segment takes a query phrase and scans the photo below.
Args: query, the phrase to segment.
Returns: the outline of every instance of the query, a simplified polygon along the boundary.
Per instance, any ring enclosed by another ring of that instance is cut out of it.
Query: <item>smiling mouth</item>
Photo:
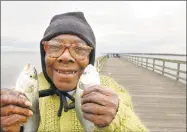
[[[76,71],[64,71],[56,69],[54,70],[60,74],[68,74],[66,75],[72,74],[76,74],[78,72]]]

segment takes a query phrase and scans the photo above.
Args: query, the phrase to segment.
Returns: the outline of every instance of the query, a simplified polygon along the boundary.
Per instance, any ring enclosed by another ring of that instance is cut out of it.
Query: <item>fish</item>
[[[96,68],[91,64],[89,64],[84,70],[78,82],[75,94],[75,109],[76,115],[83,128],[85,132],[90,132],[94,131],[94,127],[95,127],[94,123],[93,123],[88,120],[87,120],[83,117],[83,113],[81,109],[81,95],[83,94],[84,90],[94,85],[100,85],[100,78],[99,73],[98,73]]]
[[[23,124],[24,132],[37,132],[39,125],[40,118],[39,109],[39,98],[38,83],[38,79],[37,72],[35,66],[30,64],[26,64],[22,71],[18,77],[16,83],[15,90],[20,92],[24,94],[28,100],[32,103],[32,105],[30,109],[33,111],[33,115],[29,118],[27,123]]]

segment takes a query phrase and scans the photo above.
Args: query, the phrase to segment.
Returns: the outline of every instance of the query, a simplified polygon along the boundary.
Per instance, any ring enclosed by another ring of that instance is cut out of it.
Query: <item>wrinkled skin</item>
[[[89,63],[89,56],[84,59],[85,60],[78,61],[73,58],[70,53],[68,49],[64,49],[66,50],[62,53],[62,55],[57,58],[52,58],[47,55],[45,57],[46,70],[49,77],[53,82],[58,89],[61,90],[65,91],[69,91],[75,88],[76,88],[77,83],[79,78],[82,73],[82,69],[84,69]],[[70,44],[76,42],[81,41],[86,44],[83,40],[78,37],[74,35],[60,35],[52,39],[56,39],[64,41]],[[56,70],[78,71],[72,76],[69,76],[65,75],[59,74]]]
[[[82,98],[82,108],[84,118],[92,122],[99,127],[104,127],[110,124],[114,118],[116,114],[118,106],[118,97],[116,93],[112,90],[108,88],[104,88],[104,87],[100,85],[96,85],[91,87],[84,91]],[[69,91],[75,88],[82,73],[84,68],[89,64],[89,57],[85,58],[84,60],[78,61],[71,56],[68,49],[64,49],[66,50],[57,58],[52,58],[47,55],[45,56],[46,68],[47,73],[49,77],[53,82],[58,89],[65,91]],[[29,109],[23,108],[24,107],[28,107],[29,105],[24,96],[21,94],[12,90],[1,90],[1,128],[5,131],[14,132],[18,132],[20,129],[20,125],[27,122],[28,118],[33,114]],[[68,43],[74,42],[78,40],[84,41],[78,37],[74,35],[64,35],[60,35],[54,38],[64,40]],[[75,70],[77,71],[75,75],[67,77],[61,75],[55,70]],[[20,107],[21,104],[23,107]]]
[[[112,89],[106,88],[100,85],[96,85],[87,89],[83,92],[82,99],[82,106],[81,108],[83,112],[83,117],[88,120],[92,122],[99,127],[104,127],[109,125],[115,117],[117,111],[118,105],[118,97],[117,95]]]
[[[6,132],[18,132],[20,129],[20,125],[27,122],[28,118],[33,114],[31,110],[27,109],[31,106],[31,103],[28,101],[27,100],[24,95],[16,91],[9,89],[1,89],[0,99],[1,107],[0,109],[1,113],[1,129]]]

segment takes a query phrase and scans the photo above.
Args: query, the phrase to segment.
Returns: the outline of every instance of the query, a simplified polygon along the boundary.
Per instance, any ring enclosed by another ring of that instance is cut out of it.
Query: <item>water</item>
[[[28,63],[35,65],[36,68],[38,72],[39,72],[43,71],[41,70],[40,53],[38,52],[17,52],[12,51],[10,52],[1,52],[1,88],[14,88],[16,83],[16,80],[19,75],[19,73],[23,70],[24,66]]]
[[[35,65],[36,68],[39,74],[42,70],[41,65],[40,52],[36,52],[16,51],[7,51],[5,52],[1,52],[1,88],[14,88],[16,83],[16,80],[26,64],[29,63]],[[100,54],[97,54],[96,57],[100,56]]]
[[[41,67],[40,52],[27,52],[21,51],[23,52],[15,51],[11,51],[7,52],[1,52],[1,88],[11,88],[15,87],[16,80],[19,75],[19,74],[23,69],[24,66],[28,63],[35,65],[36,69],[37,69],[38,73],[42,71]],[[158,56],[156,57],[162,58],[174,59],[179,60],[186,60],[186,56]],[[186,66],[181,66],[181,69],[185,71],[186,71]],[[97,53],[96,56],[97,57],[101,56],[102,54]],[[173,64],[170,64],[170,66],[175,67],[177,67]],[[157,56],[153,56],[155,57]],[[167,63],[166,65],[168,65]],[[185,74],[184,76],[186,76]]]

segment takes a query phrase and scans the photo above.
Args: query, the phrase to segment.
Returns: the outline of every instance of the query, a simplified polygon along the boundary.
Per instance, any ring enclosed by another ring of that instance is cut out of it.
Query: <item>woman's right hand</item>
[[[12,89],[1,89],[0,92],[0,105],[1,105],[0,109],[1,115],[0,113],[1,121],[1,130],[4,132],[19,132],[20,130],[20,126],[24,123],[26,123],[29,117],[32,116],[33,112],[28,108],[31,106],[31,102],[29,102],[23,94]]]

